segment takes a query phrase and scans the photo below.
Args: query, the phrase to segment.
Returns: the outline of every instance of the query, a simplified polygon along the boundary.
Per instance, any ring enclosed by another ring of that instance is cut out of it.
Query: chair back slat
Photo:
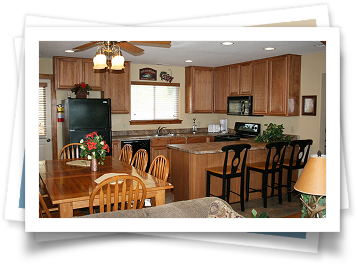
[[[240,144],[238,145],[230,145],[222,147],[222,151],[226,153],[223,168],[223,174],[226,175],[227,173],[227,169],[228,165],[232,166],[231,167],[231,174],[235,174],[239,170],[240,170],[244,173],[247,155],[247,150],[251,149],[251,145],[247,144]],[[234,151],[234,155],[232,159],[228,164],[228,161],[229,151]],[[244,149],[245,151],[244,155],[242,161],[241,157],[241,153]]]
[[[72,143],[64,146],[60,151],[59,155],[59,159],[65,159],[80,158],[80,147],[83,145],[80,143]]]
[[[299,140],[291,141],[290,146],[292,147],[292,151],[289,163],[289,166],[296,169],[300,168],[304,168],[307,162],[309,155],[310,148],[313,142],[313,140],[309,139],[307,140]],[[298,149],[297,153],[295,151]]]
[[[270,166],[271,166],[271,170],[276,170],[284,160],[286,148],[288,144],[288,142],[274,142],[266,145],[267,150],[268,148],[268,153],[265,166],[265,170],[268,171]],[[274,149],[274,153],[271,160],[271,156]]]
[[[132,159],[132,146],[129,144],[125,144],[121,150],[119,157],[119,160],[124,162],[128,164],[130,164]]]
[[[156,177],[165,181],[167,181],[167,180],[169,173],[169,161],[165,156],[161,155],[159,155],[153,160],[150,166],[148,173]]]
[[[148,152],[144,149],[139,149],[135,154],[132,160],[131,161],[131,165],[140,170],[145,171],[147,167],[148,157]]]

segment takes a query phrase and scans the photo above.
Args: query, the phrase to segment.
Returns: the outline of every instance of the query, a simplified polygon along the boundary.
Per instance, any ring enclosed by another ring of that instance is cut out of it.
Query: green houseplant
[[[290,142],[292,138],[292,137],[288,135],[284,135],[283,132],[284,129],[283,124],[278,125],[273,123],[268,123],[270,124],[265,124],[263,125],[268,127],[264,130],[262,135],[258,136],[253,140],[256,142],[264,142],[268,143],[284,141]]]

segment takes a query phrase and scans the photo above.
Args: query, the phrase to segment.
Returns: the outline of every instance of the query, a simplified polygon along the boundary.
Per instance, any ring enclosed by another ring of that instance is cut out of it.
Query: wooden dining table
[[[52,203],[58,205],[59,213],[61,218],[73,217],[73,209],[79,209],[89,207],[89,199],[92,192],[97,184],[95,180],[107,173],[125,173],[140,178],[145,184],[147,191],[146,198],[153,198],[156,206],[165,204],[165,191],[173,189],[173,185],[143,171],[138,170],[129,164],[125,163],[114,157],[110,156],[105,156],[104,165],[99,165],[99,171],[93,172],[90,170],[89,161],[82,161],[85,159],[73,159],[47,160],[39,161],[39,174],[44,184]],[[71,163],[78,163],[83,163],[83,166],[75,165],[71,165]]]

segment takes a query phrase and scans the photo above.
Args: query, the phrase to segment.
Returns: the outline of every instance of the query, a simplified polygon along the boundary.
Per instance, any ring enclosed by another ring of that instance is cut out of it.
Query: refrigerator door
[[[108,97],[108,99],[68,99],[68,125],[70,130],[74,129],[101,128],[111,130],[111,101]]]

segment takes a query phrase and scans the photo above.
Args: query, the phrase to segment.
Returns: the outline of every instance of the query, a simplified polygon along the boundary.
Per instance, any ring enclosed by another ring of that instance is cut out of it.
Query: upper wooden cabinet
[[[207,67],[201,67],[191,66],[185,68],[185,113],[213,113],[213,68]]]
[[[251,95],[252,93],[252,62],[247,62],[245,63],[235,64],[229,66],[230,70],[230,74],[229,77],[230,81],[229,90],[229,96],[247,95]]]
[[[93,90],[104,91],[104,98],[111,98],[111,113],[116,114],[126,114],[130,112],[130,61],[125,61],[123,70],[117,71],[111,71],[107,69],[99,70],[93,70],[93,62],[91,58],[56,57],[53,57],[54,69],[54,77],[55,89],[71,89],[76,84],[83,82],[90,85]]]
[[[220,67],[214,68],[214,87],[213,85],[214,93],[214,113],[227,113],[227,97],[229,93],[230,81],[230,67],[228,66],[222,66],[224,67]]]
[[[268,97],[269,93],[268,88],[268,60],[259,60],[252,63],[252,74],[254,77],[252,80],[252,84],[253,106],[253,110],[252,108],[253,115],[264,115],[268,114]]]

